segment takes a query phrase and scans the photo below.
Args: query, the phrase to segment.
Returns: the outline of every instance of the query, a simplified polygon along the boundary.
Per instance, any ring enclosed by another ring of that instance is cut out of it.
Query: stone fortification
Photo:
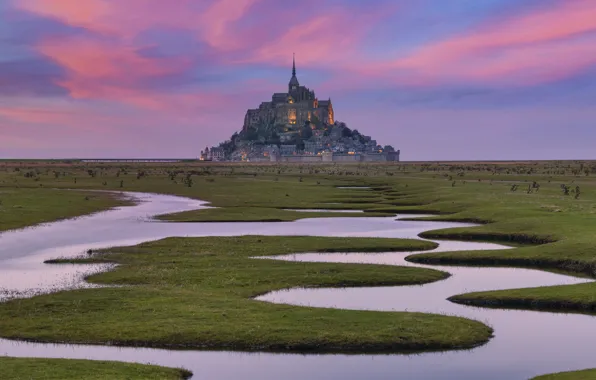
[[[201,152],[201,159],[221,161],[227,160],[241,161],[329,162],[399,161],[399,152],[389,145],[382,146],[369,136],[363,135],[357,130],[352,130],[344,123],[336,120],[331,99],[319,100],[314,91],[300,84],[297,77],[295,60],[293,60],[292,75],[288,83],[287,92],[274,93],[270,101],[262,102],[258,108],[246,110],[242,130],[218,147],[208,148]]]

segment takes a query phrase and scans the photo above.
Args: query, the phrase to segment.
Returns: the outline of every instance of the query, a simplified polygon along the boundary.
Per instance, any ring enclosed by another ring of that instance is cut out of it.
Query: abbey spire
[[[219,145],[225,147],[225,158],[229,160],[255,161],[322,162],[338,161],[345,162],[376,161],[399,161],[399,152],[381,146],[369,136],[362,135],[356,130],[351,130],[343,123],[336,121],[331,96],[324,100],[319,100],[314,91],[299,83],[297,76],[295,53],[293,54],[291,68],[291,78],[286,91],[272,93],[271,100],[258,103],[258,107],[247,110],[241,132],[233,135],[231,139]],[[204,157],[215,157],[218,152],[211,149]]]
[[[297,89],[299,87],[299,83],[297,78],[296,75],[295,56],[295,53],[293,56],[292,76],[290,82],[289,81],[288,92],[290,93]]]

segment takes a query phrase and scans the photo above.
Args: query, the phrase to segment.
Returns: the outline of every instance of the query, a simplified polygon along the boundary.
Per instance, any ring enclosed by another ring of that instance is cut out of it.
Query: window
[[[290,109],[288,112],[288,122],[291,124],[296,124],[297,116],[297,114],[296,109]]]

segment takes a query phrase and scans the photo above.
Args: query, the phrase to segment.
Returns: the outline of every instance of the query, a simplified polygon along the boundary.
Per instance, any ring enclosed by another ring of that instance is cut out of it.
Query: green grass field
[[[563,286],[554,286],[525,289],[518,289],[498,291],[468,293],[461,295],[455,295],[449,298],[453,302],[471,305],[498,308],[513,308],[526,309],[530,304],[534,309],[554,311],[559,311],[568,310],[591,314],[596,314],[596,294],[593,282],[573,285]]]
[[[559,373],[540,376],[536,377],[530,380],[596,380],[596,369],[588,370],[567,372],[563,372]]]
[[[66,341],[76,343],[107,343],[132,346],[226,349],[272,351],[357,352],[396,352],[471,347],[487,341],[491,335],[491,329],[478,322],[455,317],[405,312],[396,313],[299,307],[256,301],[250,298],[270,291],[295,287],[335,287],[419,284],[444,279],[448,274],[436,270],[378,265],[301,263],[249,258],[255,256],[308,252],[356,251],[360,252],[397,251],[432,248],[433,243],[414,240],[359,238],[275,237],[248,236],[233,238],[171,238],[134,247],[115,249],[108,253],[80,260],[84,262],[115,262],[121,264],[116,270],[90,277],[90,281],[103,284],[128,285],[124,287],[78,290],[0,303],[0,336],[37,341]]]
[[[47,189],[15,188],[6,188],[0,187],[0,231],[20,228],[57,220],[74,217],[108,209],[114,207],[129,204],[130,202],[107,193],[84,191],[72,191]]]
[[[272,222],[293,221],[305,218],[338,217],[370,217],[387,216],[392,214],[377,212],[350,213],[328,212],[313,212],[293,211],[273,208],[257,207],[226,207],[224,208],[216,208],[201,210],[197,210],[158,216],[159,220],[182,222]]]
[[[503,242],[517,246],[512,250],[428,253],[409,258],[417,262],[464,265],[513,266],[560,270],[596,277],[596,246],[592,232],[596,226],[596,161],[545,161],[541,162],[491,162],[294,165],[209,164],[201,163],[159,164],[89,164],[73,162],[0,162],[0,201],[4,193],[28,191],[32,207],[44,202],[41,211],[28,214],[0,205],[12,228],[95,211],[112,203],[86,208],[91,202],[78,196],[82,206],[68,207],[72,214],[44,211],[50,208],[41,195],[54,189],[146,191],[179,195],[210,201],[217,208],[160,217],[166,220],[191,221],[231,221],[292,220],[305,217],[329,217],[330,213],[309,214],[280,210],[284,208],[360,209],[372,213],[438,214],[432,219],[482,223],[480,227],[428,231],[423,237]],[[439,280],[443,274],[435,271],[402,272],[403,268],[364,265],[281,263],[247,259],[247,254],[261,252],[266,238],[248,237],[262,241],[170,239],[97,257],[123,263],[116,271],[93,277],[93,281],[136,286],[68,292],[0,304],[0,335],[48,341],[57,340],[100,342],[116,338],[96,324],[91,317],[111,318],[122,334],[120,343],[169,346],[192,345],[201,340],[208,347],[233,347],[262,350],[363,350],[363,342],[373,343],[364,350],[392,350],[464,346],[487,340],[491,329],[472,321],[424,314],[359,312],[271,305],[250,300],[258,292],[292,286],[363,286]],[[595,313],[596,283],[576,285],[486,292],[454,296],[453,301],[486,306]],[[312,240],[293,240],[287,245],[266,244],[268,254],[320,249],[327,241],[310,247]],[[195,262],[218,264],[219,278],[197,280]],[[312,340],[304,335],[307,326],[299,321],[313,317],[316,322]],[[362,239],[341,239],[347,249],[371,243]],[[321,332],[323,322],[346,329],[326,334]],[[172,321],[186,325],[182,335],[168,328]],[[133,315],[144,323],[126,324],[121,317]],[[337,189],[349,185],[370,186],[371,190]],[[265,333],[258,319],[276,327]],[[573,379],[590,378],[591,372],[578,372]],[[241,312],[248,311],[251,319],[239,322]],[[202,327],[202,321],[215,321],[210,330]],[[64,322],[63,326],[48,322],[50,317]],[[364,321],[375,329],[357,329]],[[448,325],[450,335],[438,331]],[[344,217],[357,217],[363,214],[340,214]]]
[[[103,361],[46,359],[13,358],[0,356],[0,377],[4,380],[101,380],[109,379],[114,380],[179,380],[189,378],[192,374],[186,370],[174,369],[145,365]]]
[[[328,213],[307,214],[281,210],[287,208],[361,209],[371,213],[432,213],[441,215],[433,219],[484,223],[481,227],[452,229],[428,232],[422,236],[431,238],[499,241],[523,246],[511,250],[488,252],[429,253],[410,258],[418,262],[465,265],[508,265],[569,271],[595,277],[596,253],[592,232],[596,225],[593,218],[596,211],[596,162],[582,161],[411,163],[340,165],[272,165],[181,163],[177,164],[145,164],[37,162],[0,162],[0,191],[14,191],[15,187],[33,192],[44,191],[39,187],[50,188],[104,189],[135,191],[148,191],[186,196],[210,201],[217,209],[196,211],[160,217],[167,220],[192,221],[232,221],[293,220],[297,218],[332,216]],[[544,294],[544,289],[529,289],[482,294],[482,304],[499,302],[501,306],[529,308],[543,307],[585,311],[594,305],[589,295],[596,285],[587,284],[582,286],[549,288]],[[336,189],[336,186],[371,185],[371,190]],[[358,217],[362,214],[341,214],[341,217]],[[32,222],[17,213],[12,213],[26,222]],[[473,302],[471,294],[465,302]],[[562,184],[568,188],[566,196]]]

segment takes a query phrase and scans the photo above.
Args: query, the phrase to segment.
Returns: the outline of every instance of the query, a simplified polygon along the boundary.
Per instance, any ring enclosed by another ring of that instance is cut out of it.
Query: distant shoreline
[[[72,162],[95,163],[125,162],[150,163],[171,163],[194,162],[225,164],[234,164],[238,163],[247,164],[267,164],[267,162],[231,161],[202,161],[197,158],[91,158],[87,159],[83,158],[0,158],[0,163],[9,162]],[[529,163],[552,162],[574,162],[581,161],[583,162],[596,161],[596,157],[591,159],[541,159],[533,160],[529,159],[523,160],[434,160],[421,160],[403,161],[395,162],[395,164],[418,164],[439,163],[443,164],[460,163],[497,164],[516,164]],[[292,164],[290,163],[282,163],[285,164]]]

